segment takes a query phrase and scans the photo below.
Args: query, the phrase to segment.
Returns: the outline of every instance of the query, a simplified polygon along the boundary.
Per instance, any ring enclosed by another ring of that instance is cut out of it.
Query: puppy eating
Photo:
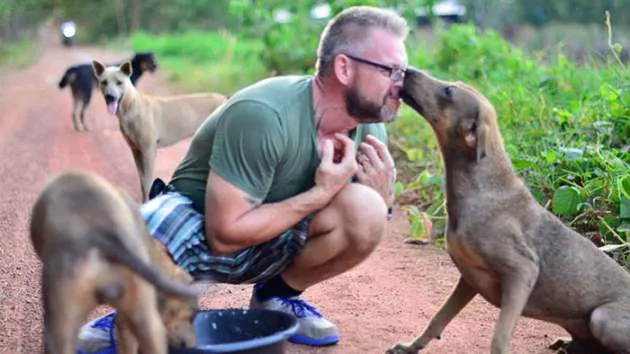
[[[138,208],[129,196],[97,175],[78,171],[63,173],[52,179],[45,187],[34,204],[30,226],[31,243],[42,264],[42,294],[44,309],[44,340],[47,353],[76,354],[78,330],[91,311],[100,304],[109,304],[117,309],[118,315],[116,324],[119,337],[119,353],[136,353],[140,347],[146,353],[167,354],[167,337],[171,346],[196,346],[192,322],[196,307],[197,292],[191,287],[192,277],[174,264],[159,242],[149,236]]]

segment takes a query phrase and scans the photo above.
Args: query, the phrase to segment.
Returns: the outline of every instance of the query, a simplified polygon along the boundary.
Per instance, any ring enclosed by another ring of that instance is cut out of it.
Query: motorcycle
[[[65,46],[69,47],[73,45],[76,32],[76,24],[72,21],[66,21],[68,22],[63,22],[60,27],[61,31],[62,39],[62,44]]]

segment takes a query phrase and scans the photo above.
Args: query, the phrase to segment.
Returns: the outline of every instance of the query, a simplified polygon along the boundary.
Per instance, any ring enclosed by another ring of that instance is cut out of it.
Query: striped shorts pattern
[[[177,264],[188,272],[196,279],[201,280],[206,279],[224,283],[239,284],[263,282],[283,272],[305,245],[310,217],[305,218],[293,227],[279,236],[265,243],[225,255],[217,256],[213,255],[206,241],[204,233],[204,216],[195,210],[190,199],[174,191],[166,191],[141,205],[141,212],[147,225],[149,233],[164,244]]]

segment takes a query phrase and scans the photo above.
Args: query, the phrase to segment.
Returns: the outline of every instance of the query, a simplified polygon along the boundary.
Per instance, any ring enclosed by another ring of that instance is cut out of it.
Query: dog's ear
[[[93,59],[92,64],[93,71],[96,77],[99,77],[105,70],[105,69],[104,65],[99,62]]]
[[[478,164],[486,155],[486,148],[485,144],[487,127],[483,123],[482,118],[481,120],[479,114],[478,114],[471,126],[466,133],[464,140],[469,148],[474,149],[475,153],[475,159]]]
[[[133,72],[132,66],[130,61],[125,61],[120,67],[121,72],[128,76],[131,76]]]

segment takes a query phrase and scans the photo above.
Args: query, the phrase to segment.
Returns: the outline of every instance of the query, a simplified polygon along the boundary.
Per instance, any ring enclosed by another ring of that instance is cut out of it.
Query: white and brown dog
[[[132,68],[130,63],[126,62],[119,66],[106,67],[97,61],[93,61],[92,65],[100,89],[106,102],[108,112],[117,116],[123,136],[131,148],[140,179],[143,200],[147,200],[149,189],[153,179],[153,172],[158,148],[169,146],[193,135],[200,125],[213,111],[227,100],[227,96],[217,93],[200,93],[159,97],[144,94],[138,91],[131,82]]]

